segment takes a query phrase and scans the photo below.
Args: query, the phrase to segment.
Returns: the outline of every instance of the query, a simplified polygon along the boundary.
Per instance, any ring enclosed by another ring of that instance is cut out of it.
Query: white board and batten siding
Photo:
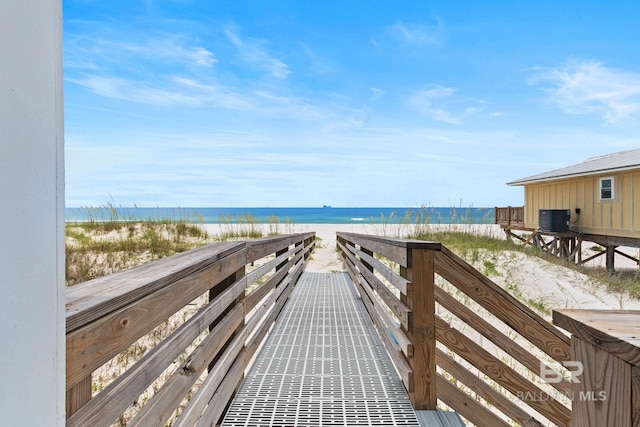
[[[0,373],[0,410],[3,425],[20,426],[63,426],[65,421],[64,364],[64,174],[62,64],[62,0],[25,0],[21,1],[3,1],[0,5],[0,239],[0,264],[2,297],[0,301]]]

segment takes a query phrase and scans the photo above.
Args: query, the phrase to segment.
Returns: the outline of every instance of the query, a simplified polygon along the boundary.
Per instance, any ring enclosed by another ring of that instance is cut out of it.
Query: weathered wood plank
[[[130,427],[156,425],[163,425],[182,401],[201,375],[209,365],[210,361],[217,355],[238,327],[242,327],[242,308],[239,304],[230,312],[216,326],[154,395],[141,409],[135,417],[128,425]],[[239,353],[242,348],[242,339],[236,337],[225,351],[224,356],[219,359],[216,366],[220,365],[224,369],[231,365],[230,357]]]
[[[281,287],[282,289],[281,293],[277,297],[273,306],[266,316],[264,321],[245,345],[246,350],[244,356],[244,367],[246,368],[250,363],[261,343],[269,330],[280,314],[293,289],[294,285],[287,280],[286,279]]]
[[[369,313],[372,318],[381,322],[380,326],[381,334],[383,331],[390,333],[396,341],[394,343],[393,341],[394,347],[402,351],[408,359],[414,356],[414,346],[408,337],[406,333],[396,326],[395,321],[388,312],[386,307],[383,307],[382,305],[375,296],[372,289],[362,275],[360,275],[357,281],[359,293],[366,293],[373,309]]]
[[[226,310],[243,291],[243,282],[239,281],[174,331],[168,337],[149,352],[67,421],[67,427],[78,426],[108,426],[120,414],[184,351],[186,347]],[[220,346],[227,341],[236,328],[243,322],[243,307],[239,304],[226,316],[216,326],[207,337],[208,342],[215,337],[214,345]],[[175,408],[174,407],[168,411],[167,418]],[[200,365],[201,371],[205,368]]]
[[[568,337],[506,291],[479,272],[444,246],[441,251],[435,252],[435,272],[462,291],[506,324],[557,361],[565,361],[570,360],[570,341]]]
[[[509,427],[509,425],[486,408],[479,403],[472,399],[466,394],[450,383],[444,378],[437,373],[436,381],[440,399],[447,405],[459,413],[464,417],[470,421],[477,427]]]
[[[439,366],[453,376],[456,380],[461,382],[503,413],[522,426],[529,427],[542,427],[542,424],[531,415],[514,403],[493,387],[469,371],[440,349],[436,349],[437,361]]]
[[[424,427],[465,427],[465,424],[456,412],[436,410],[419,410],[415,412],[416,416],[420,425]]]
[[[369,264],[403,294],[406,294],[406,289],[408,281],[404,278],[390,269],[385,265],[373,257],[361,251],[356,250],[356,255],[358,256]]]
[[[295,250],[291,249],[292,250],[285,251],[281,253],[275,258],[266,263],[259,267],[251,271],[246,274],[248,287],[249,286],[261,277],[278,266],[287,262],[289,257],[293,254]]]
[[[546,393],[496,357],[488,352],[468,337],[456,329],[452,327],[445,321],[436,315],[436,334],[439,341],[500,385],[515,395],[532,396],[536,397],[549,395]],[[555,400],[533,398],[535,399],[523,399],[525,403],[556,424],[562,426],[568,426],[571,421],[571,411]]]
[[[292,276],[288,275],[275,290],[252,314],[250,318],[248,318],[246,324],[250,335],[253,331],[253,330],[262,320],[271,307],[280,297],[282,293],[292,288],[291,282]]]
[[[583,340],[599,347],[633,365],[640,366],[640,311],[632,310],[577,310],[563,309],[553,311],[553,320],[554,324],[570,332]]]
[[[407,250],[412,248],[430,250],[440,250],[440,243],[413,240],[395,239],[370,235],[358,234],[353,233],[337,232],[338,239],[343,239],[382,256],[404,267],[408,267],[408,261]]]
[[[631,366],[631,397],[632,419],[632,427],[640,427],[640,367],[636,366]]]
[[[234,253],[244,249],[244,243],[238,242],[223,242],[205,246],[158,260],[144,265],[75,285],[66,289],[66,329],[68,333],[105,315],[157,291],[188,276],[207,268]]]
[[[385,325],[379,317],[370,313],[375,313],[374,304],[365,290],[363,285],[358,282],[353,282],[360,291],[361,299],[371,318],[378,330],[381,338],[386,348],[388,353],[392,360],[408,392],[412,392],[415,388],[415,383],[414,374],[411,367],[407,361],[403,356],[397,345],[393,343],[389,336],[385,331]]]
[[[456,316],[465,323],[477,331],[536,375],[540,375],[540,360],[488,322],[479,316],[441,288],[436,286],[435,289],[436,301],[445,308]],[[568,381],[564,380],[557,383],[549,384],[565,395],[569,395],[571,391],[571,386]]]
[[[264,283],[257,288],[246,296],[245,304],[247,312],[249,312],[264,298],[266,294],[277,286],[282,280],[288,272],[288,268],[283,268],[279,270]]]
[[[215,393],[218,389],[232,367],[236,369],[240,366],[241,372],[244,358],[243,351],[243,345],[246,338],[246,333],[244,332],[237,335],[218,361],[213,370],[211,370],[194,395],[175,422],[173,427],[191,427],[195,425],[205,409],[210,403]],[[230,399],[228,398],[224,402],[220,398],[218,404],[223,410]],[[241,378],[232,378],[238,380],[234,385],[234,389]],[[144,424],[138,424],[142,427]]]
[[[207,407],[195,427],[208,427],[216,425],[219,420],[222,416],[227,404],[233,396],[234,392],[244,376],[243,355],[240,355],[228,372],[224,379],[212,397]]]
[[[359,260],[355,258],[354,253],[350,251],[348,247],[346,247],[340,243],[338,243],[339,247],[344,252],[347,257],[351,258],[351,262],[357,266],[360,273],[365,279],[371,288],[377,292],[384,302],[399,320],[402,325],[407,329],[411,329],[412,314],[410,309],[398,299],[388,287],[383,283]]]
[[[89,375],[66,391],[66,415],[67,419],[74,414],[92,399],[92,376]]]
[[[273,254],[280,250],[285,249],[294,244],[315,236],[315,232],[310,232],[308,233],[304,233],[263,238],[250,240],[246,242],[247,248],[247,263],[251,263],[268,255]]]
[[[66,374],[68,387],[76,383],[150,331],[163,321],[199,296],[203,294],[244,265],[245,254],[241,251],[234,253],[222,260],[217,261],[204,270],[199,271],[170,284],[145,297],[119,309],[81,328],[67,334],[66,341]]]

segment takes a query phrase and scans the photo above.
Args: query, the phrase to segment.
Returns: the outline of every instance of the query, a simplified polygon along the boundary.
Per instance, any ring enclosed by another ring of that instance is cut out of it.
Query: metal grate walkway
[[[358,425],[379,426],[420,426],[404,387],[393,366],[362,303],[358,298],[347,273],[305,273],[301,277],[282,313],[230,406],[221,426],[354,426]]]

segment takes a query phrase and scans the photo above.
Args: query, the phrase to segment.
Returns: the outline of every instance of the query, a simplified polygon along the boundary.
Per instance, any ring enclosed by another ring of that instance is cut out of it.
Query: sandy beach
[[[626,295],[610,293],[601,285],[588,276],[566,267],[515,251],[504,251],[493,260],[496,266],[496,273],[489,277],[500,286],[515,285],[523,298],[539,301],[550,309],[572,308],[599,309],[640,309],[640,301],[631,299]],[[402,238],[409,232],[406,224],[373,224],[367,223],[353,224],[299,224],[287,225],[284,232],[307,232],[314,231],[320,239],[307,266],[307,271],[318,272],[343,271],[344,266],[336,250],[336,232],[339,231]],[[435,225],[428,225],[433,228],[486,234],[499,238],[504,238],[504,234],[498,225],[463,224],[459,225]],[[617,256],[615,265],[618,270],[628,269],[637,271],[638,266],[628,259]],[[212,234],[221,232],[218,224],[205,224],[207,231]],[[599,257],[587,265],[604,267],[604,257]],[[637,248],[619,248],[635,256],[639,255]],[[591,254],[586,244],[584,250],[587,255]],[[263,225],[263,232],[268,233],[267,225]]]

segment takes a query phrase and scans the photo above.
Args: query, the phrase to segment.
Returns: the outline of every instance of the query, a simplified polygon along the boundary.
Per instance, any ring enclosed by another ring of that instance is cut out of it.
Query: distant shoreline
[[[188,208],[174,207],[152,208],[130,207],[115,207],[107,205],[96,207],[65,208],[67,222],[102,221],[182,220],[192,223],[215,224],[236,223],[287,224],[397,224],[494,224],[494,207],[378,207],[356,208],[325,207],[309,208],[285,208],[253,207],[231,208]]]

